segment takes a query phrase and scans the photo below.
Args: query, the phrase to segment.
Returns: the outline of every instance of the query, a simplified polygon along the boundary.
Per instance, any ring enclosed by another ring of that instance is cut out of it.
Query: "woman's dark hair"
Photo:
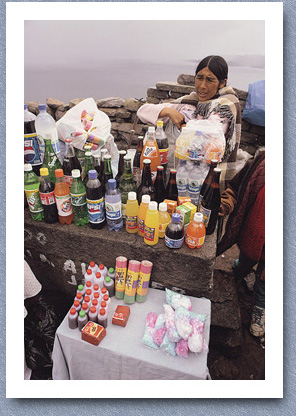
[[[208,67],[209,69],[218,79],[221,82],[228,78],[228,65],[224,59],[223,57],[211,55],[201,60],[197,67],[195,72],[195,76],[196,76],[198,72],[202,70],[203,68]]]

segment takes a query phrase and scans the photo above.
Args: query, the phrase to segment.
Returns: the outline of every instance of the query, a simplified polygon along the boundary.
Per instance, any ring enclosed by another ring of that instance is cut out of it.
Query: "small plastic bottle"
[[[91,306],[90,309],[88,316],[90,321],[97,323],[97,311],[95,306]]]
[[[90,308],[91,302],[91,298],[87,295],[84,296],[84,301],[82,302],[85,302],[81,305],[83,306],[83,304],[87,304],[88,308]]]
[[[138,230],[137,225],[137,220],[139,208],[137,199],[137,195],[136,192],[128,192],[128,198],[126,208],[126,231],[129,233],[137,233]]]
[[[72,307],[68,315],[68,321],[69,327],[70,329],[74,329],[78,327],[78,323],[77,321],[78,315],[77,311],[75,307]]]
[[[94,284],[98,284],[100,289],[103,287],[104,277],[100,272],[97,272],[95,275],[94,281],[93,282]]]
[[[88,279],[85,283],[84,288],[85,290],[84,295],[87,289],[91,289],[92,287],[92,282],[89,280]]]
[[[93,283],[93,273],[91,269],[87,269],[87,270],[84,276],[85,280],[85,282],[90,281],[92,285]]]
[[[79,313],[78,320],[77,319],[78,323],[78,327],[80,331],[81,331],[83,327],[87,324],[88,320],[88,317],[85,311],[83,310],[82,309]]]
[[[92,302],[92,307],[95,307],[97,312],[98,312],[99,303],[97,299],[93,299]]]
[[[168,226],[167,227],[165,233],[165,243],[167,247],[175,249],[177,248],[181,248],[182,245],[184,240],[184,227],[182,223],[180,214],[176,213],[172,214],[172,220]]]
[[[88,303],[83,302],[82,305],[82,309],[87,315],[89,311],[89,308]]]
[[[104,279],[107,276],[108,272],[108,270],[106,266],[103,265],[105,264],[99,264],[98,272],[100,272]]]
[[[206,231],[206,229],[203,222],[203,214],[198,212],[194,214],[193,222],[192,220],[188,226],[186,232],[185,241],[188,247],[192,249],[196,248],[200,248],[203,244],[205,239]]]
[[[159,216],[157,208],[157,202],[153,201],[149,202],[149,208],[146,215],[145,221],[144,242],[148,245],[155,245],[158,243],[159,237]]]
[[[108,271],[108,275],[111,279],[115,279],[116,273],[114,269],[115,268],[109,268]]]
[[[108,179],[108,189],[106,193],[105,197],[106,217],[108,230],[112,230],[116,231],[120,230],[123,226],[122,210],[121,203],[121,196],[120,192],[116,189],[116,179]]]
[[[74,219],[74,213],[72,208],[70,190],[69,186],[64,181],[64,174],[62,169],[55,170],[55,175],[56,179],[54,191],[57,207],[58,208],[59,222],[62,224],[71,224]]]
[[[41,142],[45,139],[50,139],[53,149],[57,156],[60,157],[60,148],[59,144],[58,133],[55,120],[46,110],[46,104],[39,104],[38,109],[39,109],[39,113],[36,118],[35,123],[36,130],[38,137]]]
[[[73,306],[77,311],[78,314],[81,309],[81,302],[80,304],[79,300],[74,300],[73,305]]]
[[[147,194],[143,195],[142,194],[142,199],[138,213],[138,235],[141,235],[139,236],[144,237],[145,221],[147,211],[149,207],[149,203],[151,199],[150,195],[145,195]]]
[[[102,287],[101,290],[101,295],[103,296],[107,294],[108,296],[109,294],[109,292],[106,287]]]
[[[100,293],[98,292],[100,292],[100,288],[98,284],[96,283],[94,283],[93,288],[93,294],[96,292]]]
[[[100,309],[105,309],[107,312],[107,305],[106,301],[102,300],[100,304]]]
[[[167,211],[167,204],[163,202],[159,204],[159,238],[164,238],[165,236],[165,231],[167,227],[171,220],[171,216],[170,215]]]
[[[98,269],[98,266],[95,262],[91,261],[88,268],[91,269],[94,274],[97,273]]]
[[[110,298],[111,296],[112,298],[115,294],[114,281],[110,276],[106,276],[105,280],[104,281],[104,287],[108,290]]]
[[[107,302],[106,303],[106,309],[110,306],[111,300],[108,294],[104,294],[106,295],[103,295],[103,301]]]
[[[92,288],[91,290],[90,288],[86,290],[85,295],[86,295],[85,298],[87,295],[90,299],[91,301],[93,298],[93,293]]]
[[[99,292],[94,292],[94,295],[93,300],[97,300],[98,302],[99,304],[101,300],[101,296]]]
[[[98,324],[104,327],[105,328],[107,328],[107,313],[105,309],[103,308],[101,308],[98,315]]]
[[[77,292],[76,295],[75,299],[73,300],[78,300],[81,304],[83,300],[83,296],[81,292]]]
[[[82,293],[82,296],[84,296],[85,292],[86,289],[85,289],[84,285],[80,284],[79,286],[78,284],[77,293],[80,292]]]

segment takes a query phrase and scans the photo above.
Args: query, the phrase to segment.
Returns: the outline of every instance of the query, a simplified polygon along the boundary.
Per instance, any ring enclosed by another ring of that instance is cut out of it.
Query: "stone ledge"
[[[181,93],[186,94],[190,94],[190,92],[195,91],[195,87],[193,86],[182,85],[175,82],[168,81],[166,82],[160,82],[156,83],[156,88],[163,91],[169,91]]]

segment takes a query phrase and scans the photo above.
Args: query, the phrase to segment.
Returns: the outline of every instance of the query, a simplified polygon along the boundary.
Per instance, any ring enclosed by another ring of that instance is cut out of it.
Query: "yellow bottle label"
[[[132,216],[126,215],[126,228],[132,230],[133,230],[137,229],[137,216]]]
[[[128,270],[126,280],[125,290],[125,294],[129,296],[135,296],[137,288],[139,275],[139,272],[136,272]]]
[[[137,288],[137,293],[138,295],[143,296],[147,295],[149,284],[151,273],[148,274],[140,272]]]
[[[127,268],[124,268],[116,267],[115,286],[115,290],[119,292],[124,292],[125,290],[125,283]]]

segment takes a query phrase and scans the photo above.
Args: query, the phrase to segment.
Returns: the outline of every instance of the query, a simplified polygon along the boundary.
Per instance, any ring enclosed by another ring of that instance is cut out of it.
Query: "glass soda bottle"
[[[175,214],[172,214],[171,221],[167,227],[165,231],[165,242],[166,246],[170,248],[175,249],[181,248],[182,245],[184,240],[184,228],[183,224],[181,220],[181,215],[177,213],[173,213]]]
[[[162,166],[158,166],[157,169],[157,174],[154,186],[155,188],[155,199],[159,205],[165,198],[165,190],[164,171],[164,167]]]
[[[214,175],[214,168],[217,167],[218,163],[218,160],[214,159],[212,160],[211,161],[210,168],[206,177],[202,185],[200,192],[199,202],[200,204],[203,198],[203,195],[205,195],[210,186],[211,183]]]
[[[119,187],[119,185],[124,169],[124,156],[126,155],[126,151],[124,150],[120,150],[119,153],[118,170],[118,172],[115,178],[116,179],[117,187]]]
[[[143,169],[143,163],[145,159],[150,159],[151,163],[151,166],[152,180],[154,184],[157,172],[157,166],[161,165],[161,160],[160,153],[155,137],[155,127],[150,126],[148,129],[147,138],[146,142],[144,146],[143,151],[141,155],[140,164],[141,169]]]
[[[150,197],[150,195],[144,195],[143,194],[142,199],[139,209],[138,216],[138,235],[141,235],[139,236],[144,237],[145,221],[147,211],[149,207]]]
[[[84,180],[85,176],[84,169],[85,171],[85,149],[83,150],[76,148],[75,149],[75,154],[80,164],[81,168],[81,179]]]
[[[141,183],[138,189],[137,190],[137,195],[138,203],[140,203],[143,195],[149,195],[151,199],[151,200],[155,200],[155,188],[152,181],[151,170],[150,165],[151,167],[151,160],[149,159],[144,159],[143,163],[142,178]]]
[[[54,184],[51,180],[48,170],[45,166],[40,169],[40,186],[39,190],[41,202],[42,206],[44,210],[44,218],[45,222],[49,223],[53,223],[58,222],[58,214],[55,196],[54,193]]]
[[[116,186],[116,179],[108,179],[108,189],[105,196],[105,202],[106,214],[107,226],[109,230],[113,230],[117,231],[121,229],[123,226],[122,214],[121,209],[121,195]]]
[[[51,140],[49,138],[45,137],[44,138],[45,148],[44,153],[44,157],[43,161],[42,168],[47,168],[49,173],[49,177],[51,181],[54,185],[55,183],[55,170],[57,169],[61,169],[62,167],[60,162],[57,156],[54,151]]]
[[[145,220],[144,237],[144,242],[148,245],[155,245],[158,243],[159,239],[159,216],[158,212],[157,207],[158,206],[156,201],[153,201],[149,202],[149,207],[147,211]]]
[[[144,139],[143,136],[139,136],[138,139],[138,144],[134,158],[133,163],[133,178],[136,183],[136,184],[138,188],[141,182],[141,169],[140,164],[141,156],[143,149],[143,143]]]
[[[97,155],[93,155],[93,160],[94,168],[97,172],[99,175],[100,169],[100,156],[98,153]]]
[[[37,221],[41,221],[44,217],[44,211],[41,202],[39,191],[40,184],[39,180],[37,176],[33,171],[31,164],[24,164],[24,188],[29,208],[32,219]]]
[[[88,211],[87,207],[86,194],[86,190],[84,185],[81,179],[81,174],[78,168],[72,171],[73,182],[70,190],[71,200],[72,205],[74,213],[74,224],[79,226],[83,226],[89,223]]]
[[[166,199],[177,201],[178,199],[178,190],[176,180],[176,176],[177,170],[175,169],[170,169],[170,175],[169,179],[165,192]]]
[[[101,182],[105,191],[106,192],[108,185],[108,181],[109,179],[113,179],[113,175],[111,163],[111,155],[107,154],[105,154],[104,157],[104,165],[102,181]]]
[[[91,228],[96,229],[102,229],[106,222],[105,215],[104,200],[101,183],[97,177],[97,170],[90,170],[88,173],[88,181],[86,187],[86,196],[89,220]]]
[[[137,199],[136,192],[129,192],[128,194],[128,198],[126,208],[126,231],[129,233],[137,233],[138,229],[137,225],[137,221],[139,208]]]
[[[60,155],[60,148],[57,129],[56,124],[54,119],[46,110],[46,104],[41,104],[38,106],[39,114],[37,115],[35,123],[37,135],[40,142],[44,142],[45,139],[50,139],[54,152],[59,159]]]
[[[83,182],[84,186],[86,186],[88,179],[88,173],[90,170],[94,170],[94,166],[93,159],[91,151],[86,151],[85,154],[84,171],[84,177]]]
[[[206,231],[205,227],[203,223],[203,215],[199,212],[198,212],[194,214],[194,216],[193,221],[189,223],[189,224],[186,230],[185,241],[185,242],[190,249],[199,248],[204,244],[205,239]]]
[[[164,238],[165,236],[165,231],[167,227],[171,220],[171,216],[170,215],[167,211],[167,204],[163,202],[162,201],[159,205],[159,238]]]
[[[212,181],[199,206],[199,211],[203,214],[203,218],[204,224],[206,228],[206,235],[210,235],[214,232],[216,225],[221,202],[219,181],[221,172],[221,170],[219,167],[214,168],[214,173]]]
[[[64,175],[62,169],[58,169],[55,171],[56,181],[54,191],[57,207],[58,208],[59,222],[62,224],[71,224],[74,219],[74,213],[72,207],[71,201],[70,188],[64,180]]]
[[[160,153],[161,160],[161,164],[164,168],[164,179],[166,183],[166,175],[167,169],[168,157],[169,145],[167,136],[163,129],[163,123],[162,119],[157,121],[157,126],[155,134],[156,140]]]
[[[103,177],[104,165],[104,157],[108,152],[108,150],[104,148],[105,149],[101,149],[101,151],[100,156],[101,154],[100,161],[100,169],[98,173],[98,178],[100,181],[103,187],[103,191],[105,188],[102,182]]]
[[[24,164],[31,164],[33,171],[38,177],[40,173],[40,169],[42,165],[42,160],[40,147],[38,141],[35,126],[36,115],[28,111],[28,107],[25,103],[24,108]]]
[[[68,138],[64,140],[66,144],[65,154],[63,162],[63,166],[64,180],[69,187],[71,187],[73,180],[72,174],[72,170],[76,169],[80,169],[80,173],[82,171],[81,166],[76,155],[75,156],[75,151],[72,142],[72,138]]]
[[[129,155],[125,155],[124,158],[124,165],[123,172],[118,188],[121,194],[122,208],[122,212],[123,220],[125,220],[126,205],[127,203],[128,197],[128,193],[131,192],[136,192],[137,188],[135,182],[134,183],[131,167],[131,158]]]

